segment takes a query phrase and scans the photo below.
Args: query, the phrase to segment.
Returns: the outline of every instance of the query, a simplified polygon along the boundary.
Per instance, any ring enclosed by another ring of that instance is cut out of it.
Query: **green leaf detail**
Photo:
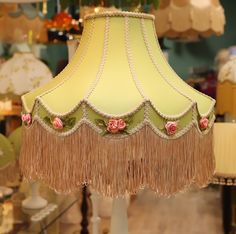
[[[104,120],[100,119],[96,119],[95,121],[96,125],[100,126],[101,127],[106,127],[107,126]]]
[[[76,118],[74,117],[70,117],[72,118],[69,118],[64,121],[64,125],[70,128],[74,127],[74,126],[76,122]]]
[[[44,116],[44,120],[47,124],[51,125],[51,120],[47,115],[45,118]]]

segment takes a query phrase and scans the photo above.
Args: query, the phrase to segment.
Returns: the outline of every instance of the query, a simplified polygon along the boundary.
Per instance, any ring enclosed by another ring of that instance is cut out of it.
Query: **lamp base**
[[[111,230],[110,234],[129,234],[128,229],[128,225],[127,206],[127,202],[125,196],[124,198],[118,197],[120,198],[114,198],[113,203],[112,215],[111,220]]]
[[[40,186],[38,182],[34,182],[30,184],[31,195],[22,202],[22,207],[26,209],[41,209],[47,206],[48,202],[40,196],[39,191],[39,186]]]

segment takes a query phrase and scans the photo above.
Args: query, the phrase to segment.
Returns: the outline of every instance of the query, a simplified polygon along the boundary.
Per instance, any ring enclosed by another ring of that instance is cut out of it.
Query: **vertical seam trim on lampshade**
[[[110,27],[109,29],[110,18],[108,17],[106,17],[105,25],[104,36],[104,40],[103,51],[100,65],[97,72],[95,79],[92,83],[87,92],[87,93],[83,99],[84,100],[88,100],[88,99],[95,89],[103,73],[106,60],[107,56],[108,46],[109,33]]]
[[[162,77],[168,85],[170,85],[173,89],[186,98],[193,103],[195,103],[190,97],[186,95],[170,83],[163,72],[159,69],[159,65],[155,62],[153,54],[150,48],[150,46],[148,42],[147,34],[145,28],[144,22],[142,18],[141,20],[141,22],[142,34],[144,39],[145,45],[147,49],[149,56],[152,62],[157,70],[161,75]]]
[[[148,100],[149,100],[144,93],[144,92],[141,86],[140,81],[139,81],[136,73],[135,70],[132,60],[132,53],[129,44],[128,31],[129,33],[129,17],[125,16],[125,44],[127,57],[130,70],[131,74],[132,77],[136,87],[138,90],[140,94],[144,99],[145,101]]]
[[[149,57],[150,57],[151,61],[157,70],[158,72],[168,85],[170,86],[177,92],[189,100],[192,104],[188,106],[188,108],[180,113],[180,116],[183,115],[191,109],[193,109],[193,105],[194,106],[197,104],[193,100],[184,94],[175,87],[166,79],[165,75],[159,68],[158,64],[155,62],[154,57],[151,51],[150,46],[147,39],[147,35],[145,30],[144,21],[142,18],[140,21],[141,25],[141,29],[145,45],[147,49]],[[157,110],[159,109],[150,101],[154,108],[159,114],[161,112]],[[161,54],[162,56],[162,53]]]
[[[203,93],[202,93],[190,86],[189,87],[189,88],[202,95],[212,101],[212,103],[208,111],[209,112],[203,113],[205,114],[200,115],[198,108],[197,109],[198,114],[203,117],[206,117],[207,116],[213,111],[216,101],[212,98]],[[179,77],[178,76],[171,66],[169,64],[169,69],[174,73],[175,77],[181,81],[181,82],[185,82]],[[152,21],[152,25],[154,32],[155,32],[155,29],[154,21]],[[156,33],[155,33],[154,34],[154,35],[156,39],[157,42],[158,39]],[[159,43],[157,43],[158,49],[161,50]],[[165,59],[163,53],[161,53],[161,57],[162,55],[163,59]],[[197,104],[196,105],[197,107]]]
[[[46,95],[51,92],[53,91],[62,85],[71,78],[71,77],[75,72],[79,66],[80,66],[84,59],[90,44],[92,36],[94,29],[94,20],[93,18],[91,22],[92,27],[90,29],[88,33],[88,39],[85,45],[85,48],[77,64],[76,64],[68,75],[68,76],[63,79],[62,80],[61,82],[54,87],[44,92],[36,97],[34,105],[32,109],[34,109],[36,103],[37,98],[43,106],[47,109],[48,109],[44,104],[41,98],[42,96]],[[24,106],[27,111],[27,112],[31,112],[32,110],[30,111],[28,110],[27,105],[25,101],[24,96],[22,96],[22,101]],[[56,79],[55,77],[54,79]]]

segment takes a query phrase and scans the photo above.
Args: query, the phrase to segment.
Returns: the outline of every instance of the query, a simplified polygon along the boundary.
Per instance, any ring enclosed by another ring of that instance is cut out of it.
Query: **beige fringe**
[[[136,133],[126,138],[118,139],[114,139],[103,137],[97,133],[90,127],[84,124],[73,134],[66,137],[58,137],[46,131],[39,123],[35,122],[29,129],[24,129],[23,138],[23,144],[20,159],[20,164],[21,170],[24,176],[29,179],[39,179],[58,192],[67,193],[77,189],[84,184],[90,184],[96,190],[104,195],[113,197],[127,193],[136,193],[140,187],[147,186],[161,195],[168,196],[177,193],[196,181],[196,184],[200,186],[204,185],[210,180],[214,170],[214,161],[211,136],[212,138],[212,132],[206,136],[201,136],[194,127],[188,133],[177,139],[170,140],[164,139],[155,134],[151,128],[147,126]]]
[[[15,182],[20,179],[19,168],[19,167],[18,163],[13,163],[9,165],[2,169],[0,169],[0,186],[5,186],[10,182]]]

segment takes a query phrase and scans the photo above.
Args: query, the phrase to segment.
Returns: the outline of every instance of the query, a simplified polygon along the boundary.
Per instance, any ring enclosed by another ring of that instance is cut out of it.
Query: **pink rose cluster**
[[[32,115],[28,113],[26,114],[22,114],[21,118],[23,123],[27,124],[29,126],[30,125],[32,120],[31,116]]]
[[[57,117],[55,117],[52,122],[52,124],[55,129],[60,129],[58,130],[63,129],[63,123],[61,119]]]
[[[204,117],[200,119],[199,123],[200,129],[205,130],[208,126],[209,122],[208,118]]]
[[[120,131],[124,130],[126,127],[127,126],[125,121],[122,119],[110,119],[107,124],[107,131],[111,133],[118,133]]]
[[[177,129],[177,123],[174,121],[169,121],[165,124],[165,128],[168,135],[174,135],[176,133]]]

